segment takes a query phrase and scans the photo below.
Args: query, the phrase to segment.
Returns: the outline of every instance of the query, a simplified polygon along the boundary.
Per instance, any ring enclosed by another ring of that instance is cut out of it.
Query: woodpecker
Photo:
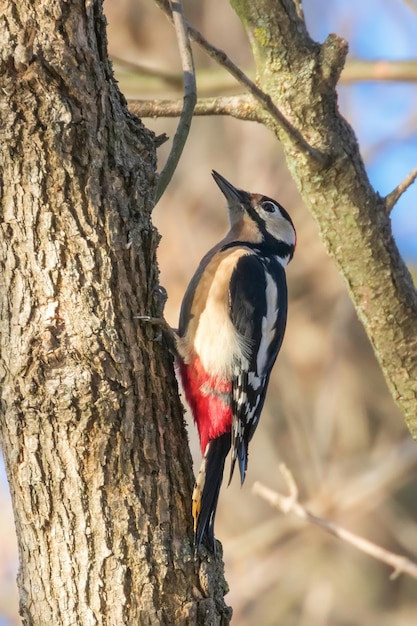
[[[237,461],[242,485],[246,475],[248,460],[248,445],[258,425],[265,398],[271,371],[283,341],[287,316],[287,291],[285,267],[292,258],[296,244],[296,232],[289,214],[278,202],[268,197],[236,188],[221,175],[213,170],[212,175],[227,201],[230,224],[229,233],[204,256],[187,289],[181,307],[178,332],[176,339],[177,365],[184,392],[198,430],[203,458],[194,489],[192,506],[196,551],[203,541],[210,551],[215,552],[214,523],[219,493],[222,482],[226,457],[231,449],[230,484]]]

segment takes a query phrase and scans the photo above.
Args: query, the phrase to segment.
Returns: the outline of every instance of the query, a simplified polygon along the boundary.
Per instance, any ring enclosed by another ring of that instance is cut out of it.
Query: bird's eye
[[[262,203],[262,208],[266,211],[270,213],[274,213],[277,209],[277,207],[273,202],[267,201]]]

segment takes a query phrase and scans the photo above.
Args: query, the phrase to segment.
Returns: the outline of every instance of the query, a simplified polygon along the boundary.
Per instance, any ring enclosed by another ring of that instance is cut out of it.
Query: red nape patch
[[[214,439],[231,430],[232,416],[230,405],[231,383],[209,375],[204,369],[199,358],[195,357],[190,364],[179,363],[179,371],[187,401],[190,406],[199,433],[201,449],[203,455],[209,440]]]

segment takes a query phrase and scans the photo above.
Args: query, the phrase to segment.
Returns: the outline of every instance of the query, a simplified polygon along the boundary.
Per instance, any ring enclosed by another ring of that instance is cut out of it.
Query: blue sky
[[[417,83],[369,82],[339,87],[339,100],[341,112],[349,119],[358,138],[371,182],[377,191],[384,195],[390,192],[417,164]],[[403,0],[303,0],[305,14],[310,33],[317,40],[321,42],[333,31],[349,41],[349,54],[354,57],[366,59],[388,59],[395,60],[417,58],[417,1],[415,12]],[[407,261],[417,264],[417,181],[402,197],[392,212],[392,227],[400,252]]]

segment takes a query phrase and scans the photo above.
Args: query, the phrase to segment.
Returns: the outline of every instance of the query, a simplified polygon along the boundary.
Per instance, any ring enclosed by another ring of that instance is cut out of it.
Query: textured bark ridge
[[[25,625],[66,624],[227,624],[231,616],[223,600],[225,586],[220,561],[199,566],[193,555],[190,507],[193,478],[185,431],[170,357],[152,327],[143,326],[134,315],[161,313],[155,255],[158,238],[150,223],[156,159],[153,136],[129,113],[112,77],[107,58],[104,22],[100,2],[6,2],[0,20],[2,49],[0,61],[1,187],[0,259],[1,267],[0,312],[1,346],[0,369],[1,398],[0,433],[12,495],[20,553],[19,582],[22,619]]]

